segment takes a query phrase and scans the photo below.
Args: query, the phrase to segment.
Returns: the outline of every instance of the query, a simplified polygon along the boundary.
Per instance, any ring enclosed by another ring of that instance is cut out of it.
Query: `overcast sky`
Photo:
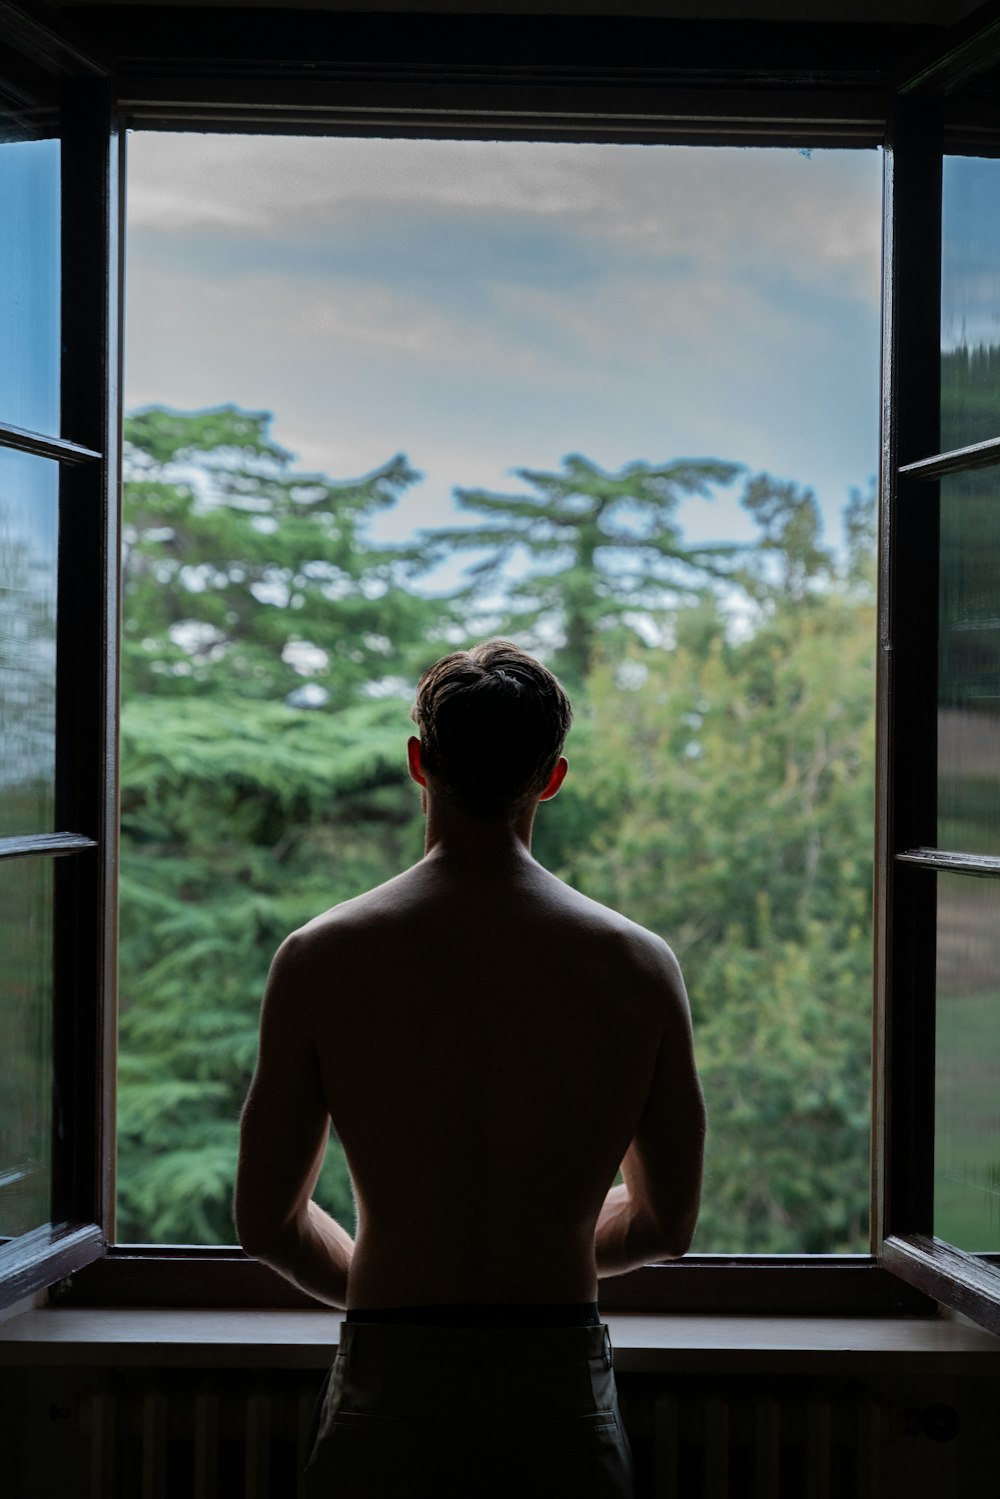
[[[815,487],[834,542],[850,487],[865,486],[877,466],[880,153],[641,146],[317,139],[131,133],[129,140],[126,403],[129,408],[156,402],[187,409],[229,402],[274,413],[273,435],[307,465],[343,479],[367,472],[401,450],[426,479],[379,529],[384,537],[453,518],[452,486],[512,487],[512,467],[555,468],[566,453],[581,452],[608,469],[630,461],[709,456],[735,460]],[[682,518],[689,538],[749,536],[734,493],[688,503]]]

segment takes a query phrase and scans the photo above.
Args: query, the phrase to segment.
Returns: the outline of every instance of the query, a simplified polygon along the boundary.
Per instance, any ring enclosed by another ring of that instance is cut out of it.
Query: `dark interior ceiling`
[[[137,87],[131,98],[153,97],[140,80],[188,77],[256,79],[259,88],[297,78],[306,86],[326,80],[376,77],[386,82],[435,78],[472,84],[487,77],[519,86],[546,79],[664,86],[801,90],[836,88],[885,94],[922,72],[925,60],[961,42],[963,33],[991,16],[1000,42],[1000,0],[982,6],[971,0],[295,0],[287,4],[254,0],[0,0],[0,15],[21,12],[49,17],[67,45]]]
[[[198,8],[269,8],[273,10],[322,10],[340,12],[447,13],[461,14],[642,16],[700,21],[718,20],[911,24],[951,25],[977,8],[978,0],[541,0],[429,0],[295,0],[294,4],[274,4],[274,0],[201,0]],[[190,0],[107,0],[111,4],[126,9],[167,5],[179,6],[190,5]],[[91,0],[51,0],[59,9],[90,6]]]

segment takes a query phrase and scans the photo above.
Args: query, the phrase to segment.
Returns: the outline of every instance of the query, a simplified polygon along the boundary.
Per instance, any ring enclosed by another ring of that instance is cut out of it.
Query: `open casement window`
[[[882,566],[878,984],[884,1007],[876,1074],[883,1077],[876,1201],[879,1253],[884,1265],[917,1287],[1000,1333],[1000,110],[996,102],[1000,25],[996,22],[922,68],[898,100],[887,152],[886,405],[883,450],[884,528]]]
[[[117,421],[107,350],[115,348],[118,287],[113,268],[117,221],[111,99],[101,67],[61,36],[10,7],[0,5],[0,25],[7,41],[0,84],[0,954],[0,1289],[7,1304],[67,1275],[103,1253],[108,1196],[104,1123],[109,1071],[102,1020],[110,970],[114,836],[115,601],[108,588],[107,558],[116,554],[115,516]]]
[[[995,1103],[1000,963],[994,917],[1000,906],[1000,796],[997,791],[998,599],[993,551],[1000,543],[1000,400],[1000,356],[975,322],[1000,318],[986,288],[965,341],[941,333],[941,188],[943,151],[999,169],[983,77],[996,29],[972,30],[893,95],[885,53],[839,29],[828,61],[807,65],[822,27],[801,27],[775,62],[766,39],[746,64],[742,34],[717,24],[688,47],[691,69],[645,67],[667,36],[608,21],[588,55],[577,19],[549,39],[550,67],[533,53],[526,83],[520,18],[502,37],[414,16],[357,28],[312,14],[281,22],[280,62],[266,19],[245,29],[204,9],[185,13],[185,62],[160,10],[147,23],[125,14],[117,94],[82,50],[0,0],[9,42],[0,89],[0,154],[41,143],[61,232],[39,211],[0,219],[0,326],[10,265],[37,279],[23,349],[46,394],[36,411],[11,401],[25,375],[0,377],[0,594],[29,647],[12,656],[0,615],[0,882],[2,941],[0,1064],[0,1274],[5,1302],[61,1280],[63,1300],[79,1304],[304,1305],[307,1300],[233,1248],[131,1250],[108,1243],[112,1230],[117,644],[118,117],[153,126],[574,139],[878,145],[888,120],[887,161],[876,1023],[876,1130],[873,1254],[853,1257],[699,1257],[602,1282],[604,1307],[731,1312],[933,1311],[935,1297],[1000,1328],[1000,1270],[977,1224],[995,1235],[1000,1126]],[[976,244],[1000,231],[996,217],[971,227]],[[945,251],[945,307],[954,305]]]

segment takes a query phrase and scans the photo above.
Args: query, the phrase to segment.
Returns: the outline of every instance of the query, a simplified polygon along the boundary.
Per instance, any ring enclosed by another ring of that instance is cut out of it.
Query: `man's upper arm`
[[[296,938],[284,942],[271,965],[262,1007],[258,1061],[241,1118],[239,1160],[234,1214],[240,1240],[250,1253],[262,1250],[277,1239],[309,1202],[322,1162],[329,1132],[329,1116],[323,1094],[314,1042],[306,1017],[309,1013],[307,972]]]
[[[652,1258],[675,1258],[685,1254],[693,1235],[700,1200],[705,1130],[705,1107],[694,1056],[690,1009],[679,965],[668,948],[657,940],[655,953],[657,1002],[662,1005],[663,1024],[650,1089],[636,1133],[621,1166],[636,1220],[636,1231],[644,1238],[648,1235]]]

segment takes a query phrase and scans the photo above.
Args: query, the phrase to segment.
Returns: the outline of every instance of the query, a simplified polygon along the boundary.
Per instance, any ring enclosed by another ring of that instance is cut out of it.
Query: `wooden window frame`
[[[916,618],[914,576],[926,577],[935,531],[915,524],[906,469],[924,458],[915,435],[928,409],[939,330],[903,312],[927,297],[933,276],[912,252],[917,227],[931,246],[926,210],[941,155],[935,95],[997,40],[995,25],[950,33],[947,47],[925,28],[750,26],[547,17],[394,16],[388,34],[384,17],[311,13],[280,25],[291,61],[276,62],[266,12],[202,11],[184,35],[185,57],[165,42],[174,17],[97,6],[86,12],[119,59],[113,85],[105,72],[80,78],[80,46],[67,58],[48,32],[33,47],[50,71],[62,72],[65,118],[74,122],[64,221],[87,245],[65,288],[69,316],[63,429],[85,453],[59,453],[74,477],[71,544],[98,581],[61,570],[60,691],[73,708],[60,723],[85,727],[88,746],[60,791],[61,824],[88,842],[60,862],[59,918],[65,933],[57,963],[58,1066],[65,1075],[76,1143],[58,1178],[66,1212],[59,1248],[18,1241],[0,1250],[0,1275],[19,1294],[63,1278],[55,1299],[71,1305],[302,1306],[314,1303],[233,1248],[139,1248],[110,1244],[112,1212],[116,807],[119,277],[118,140],[125,127],[485,138],[886,147],[880,640],[873,1170],[873,1254],[866,1256],[697,1256],[602,1282],[601,1304],[610,1310],[753,1312],[932,1312],[940,1299],[982,1316],[983,1285],[997,1272],[927,1238],[928,1109],[919,1106],[927,1068],[926,994],[916,1024],[894,1025],[890,988],[906,975],[901,913],[912,911],[912,873],[923,767],[897,753],[928,707],[910,699],[927,633]],[[18,442],[16,430],[0,428],[0,444]],[[672,60],[636,67],[635,57]]]
[[[876,1246],[881,1264],[907,1283],[1000,1334],[1000,1255],[965,1252],[933,1235],[936,938],[935,871],[997,878],[1000,857],[937,848],[937,612],[926,604],[938,596],[940,479],[1000,463],[1000,437],[942,454],[940,447],[942,168],[946,148],[974,152],[975,120],[965,111],[959,130],[952,129],[952,95],[1000,63],[1000,6],[994,4],[974,14],[948,47],[924,58],[899,88],[887,140],[886,278],[883,293],[883,445],[880,474],[883,503],[880,596],[876,985],[878,999],[875,1073],[882,1094],[877,1106]]]
[[[0,106],[28,135],[60,139],[61,340],[59,436],[29,431],[0,421],[0,447],[55,461],[59,467],[56,646],[55,802],[53,832],[0,840],[0,860],[53,858],[53,1121],[50,1222],[0,1245],[0,1305],[16,1301],[79,1270],[105,1253],[110,1184],[108,1167],[114,1057],[113,998],[115,870],[117,839],[116,763],[117,649],[118,457],[118,361],[108,357],[118,346],[118,131],[107,65],[64,33],[21,6],[0,4],[0,29],[15,51],[14,72],[0,84]]]

